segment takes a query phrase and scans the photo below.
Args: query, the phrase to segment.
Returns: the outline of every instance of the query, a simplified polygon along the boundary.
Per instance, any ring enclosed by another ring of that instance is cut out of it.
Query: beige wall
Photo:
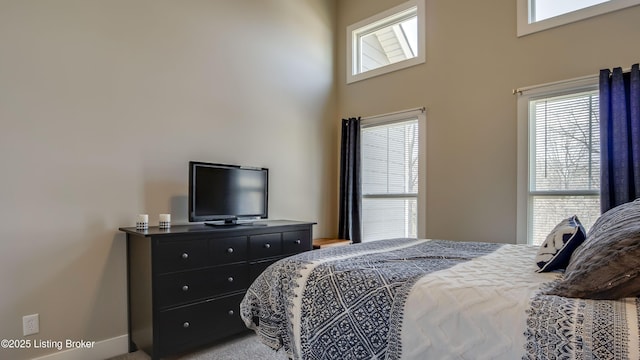
[[[22,315],[40,313],[40,334],[23,339],[99,341],[126,334],[126,286],[125,237],[116,228],[134,225],[136,213],[149,213],[152,226],[160,213],[171,212],[174,222],[186,222],[187,166],[189,159],[270,167],[270,217],[317,221],[316,236],[334,235],[335,222],[335,193],[337,148],[336,143],[334,87],[334,2],[321,0],[185,1],[129,0],[0,0],[0,287],[0,338],[22,339]],[[50,352],[41,350],[8,351],[0,348],[0,358],[24,359]]]
[[[426,0],[426,63],[408,69],[347,85],[345,81],[345,52],[346,26],[399,4],[402,0],[350,0],[337,2],[337,44],[338,108],[341,116],[367,116],[423,106],[427,107],[427,210],[425,215],[427,236],[433,238],[515,243],[516,229],[516,98],[511,92],[514,88],[597,74],[600,68],[629,67],[640,60],[640,51],[637,40],[640,36],[640,7],[631,8],[519,38],[516,34],[516,2],[512,0],[474,1]]]

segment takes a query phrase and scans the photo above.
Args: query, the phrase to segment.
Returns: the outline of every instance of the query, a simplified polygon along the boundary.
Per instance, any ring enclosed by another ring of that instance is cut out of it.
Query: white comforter
[[[538,248],[512,245],[504,245],[493,253],[459,264],[451,268],[425,275],[414,286],[406,302],[402,329],[403,359],[497,359],[514,360],[523,356],[525,342],[526,312],[530,304],[530,300],[541,284],[560,276],[556,273],[537,273],[533,260]]]

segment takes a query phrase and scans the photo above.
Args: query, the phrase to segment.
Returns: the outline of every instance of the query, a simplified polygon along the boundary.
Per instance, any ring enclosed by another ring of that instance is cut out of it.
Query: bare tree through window
[[[532,224],[532,239],[534,244],[540,244],[553,227],[562,219],[576,214],[583,224],[588,228],[599,215],[599,108],[597,90],[575,94],[538,99],[531,102],[531,120],[534,124],[535,138],[532,149],[533,154],[532,173],[530,188],[531,206],[533,211]]]

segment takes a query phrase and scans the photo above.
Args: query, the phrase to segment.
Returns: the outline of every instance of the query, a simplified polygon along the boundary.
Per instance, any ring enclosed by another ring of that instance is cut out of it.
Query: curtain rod
[[[414,109],[409,109],[393,112],[365,117],[362,117],[362,120],[370,120],[382,117],[384,117],[403,114],[406,113],[414,112],[419,111],[423,114],[426,110],[427,109],[423,106],[424,107],[412,108]]]
[[[524,87],[520,88],[512,89],[512,94],[515,95],[517,94],[521,96],[523,92],[530,90],[549,86],[558,85],[580,81],[589,80],[593,80],[597,79],[600,75],[590,75],[586,76],[578,77],[575,78],[558,81],[529,86]]]
[[[548,86],[559,85],[578,81],[591,80],[595,80],[599,78],[599,71],[598,74],[590,75],[563,80],[541,84],[512,89],[512,94],[515,95],[517,94],[521,96],[523,92],[530,90]],[[629,72],[632,68],[626,68],[621,71],[625,72]]]

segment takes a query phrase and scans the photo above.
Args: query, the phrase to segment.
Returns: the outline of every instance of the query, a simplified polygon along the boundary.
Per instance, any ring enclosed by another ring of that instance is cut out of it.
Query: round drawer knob
[[[183,328],[188,328],[190,325],[190,323],[188,322],[184,322],[183,324]]]
[[[234,279],[233,277],[228,277],[227,281],[231,283],[235,280]]]
[[[184,285],[183,287],[182,285],[182,290],[185,292],[189,290],[189,286],[188,285]]]
[[[263,246],[267,249],[269,249],[271,247],[269,243],[267,243]]]
[[[227,253],[231,254],[232,252],[233,254],[234,250],[233,248],[228,248],[227,251]]]
[[[301,239],[300,241],[299,239],[295,241],[295,244],[299,245],[300,243],[301,245]]]
[[[187,259],[189,258],[189,254],[185,252],[186,253],[182,253],[181,257],[183,258],[181,259]]]
[[[234,311],[233,310],[229,310],[228,313],[229,317],[230,316],[234,315]]]

